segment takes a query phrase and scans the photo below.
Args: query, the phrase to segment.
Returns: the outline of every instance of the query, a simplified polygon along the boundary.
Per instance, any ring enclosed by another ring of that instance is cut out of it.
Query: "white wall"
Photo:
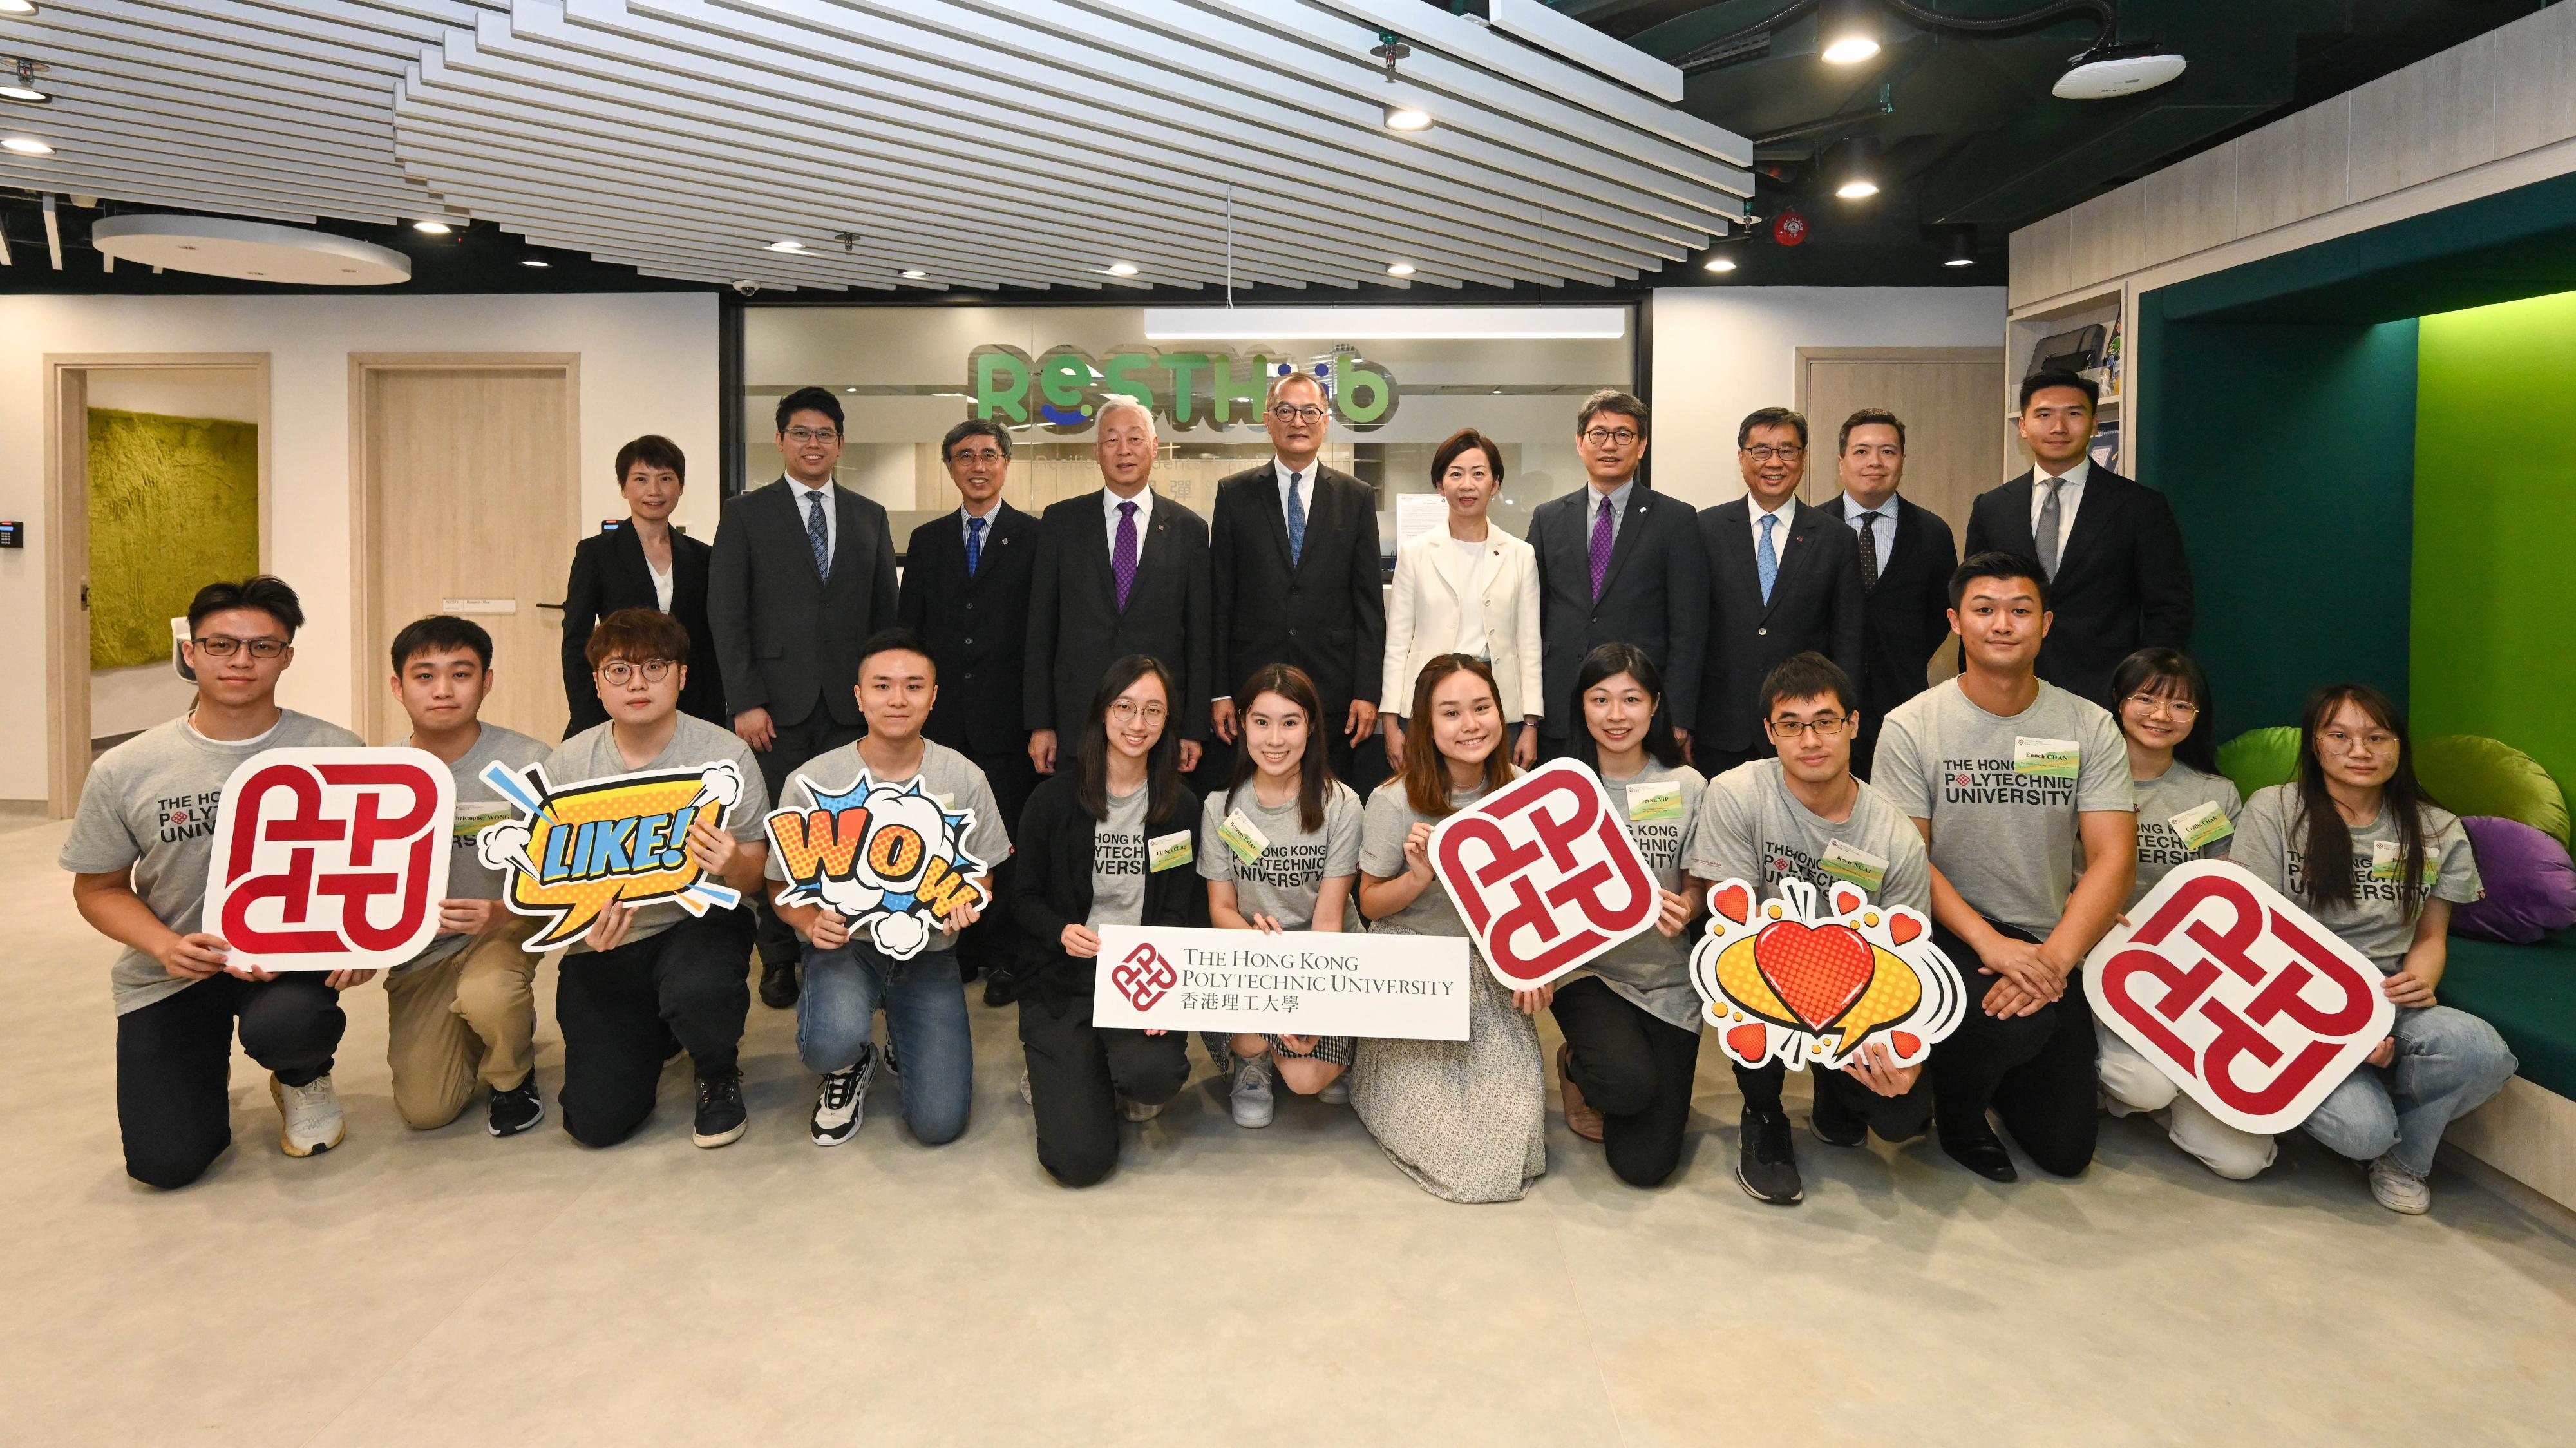
[[[536,351],[581,353],[581,458],[584,518],[618,517],[624,511],[609,473],[616,446],[636,435],[654,431],[675,439],[697,464],[678,519],[700,537],[711,536],[719,504],[717,302],[708,294],[368,297],[0,297],[0,439],[0,517],[29,520],[28,547],[0,553],[0,606],[16,619],[44,619],[48,489],[43,473],[44,356],[53,353],[266,352],[271,358],[269,566],[302,593],[309,620],[280,696],[287,705],[337,720],[352,718],[348,353],[415,351]],[[20,684],[0,698],[0,798],[41,798],[45,792],[47,702],[44,637],[31,627],[0,636],[0,663]]]
[[[1702,507],[1732,500],[1745,492],[1735,460],[1735,429],[1743,416],[1761,407],[1795,405],[1795,349],[1822,346],[1995,346],[2005,327],[2005,291],[1998,286],[1950,288],[1696,287],[1657,290],[1653,300],[1652,368],[1655,421],[1651,473],[1657,490]]]

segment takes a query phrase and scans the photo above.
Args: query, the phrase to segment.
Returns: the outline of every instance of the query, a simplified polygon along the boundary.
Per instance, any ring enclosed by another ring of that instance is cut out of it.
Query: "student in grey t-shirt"
[[[2303,1128],[2338,1153],[2368,1163],[2373,1198],[2394,1211],[2415,1215],[2430,1209],[2428,1175],[2447,1125],[2493,1098],[2519,1066],[2495,1028],[2474,1015],[2437,1003],[2452,906],[2481,898],[2482,886],[2470,844],[2456,817],[2430,803],[2415,777],[2404,717],[2392,700],[2365,685],[2321,687],[2307,701],[2295,782],[2259,790],[2243,810],[2229,859],[2293,900],[2384,972],[2384,989],[2398,1008],[2389,1039],[2320,1103]]]
[[[1979,998],[1956,1033],[1935,1047],[1936,1122],[1945,1152],[1971,1169],[1999,1182],[2017,1175],[2009,1154],[1986,1120],[1990,1106],[2043,1170],[2073,1176],[2091,1162],[2097,1130],[2095,1036],[2080,983],[2070,984],[2085,955],[2115,923],[2134,874],[2134,798],[2123,739],[2107,710],[2038,679],[2033,669],[2048,622],[2048,579],[2031,560],[1988,551],[1968,559],[1952,578],[1952,625],[1963,641],[1964,673],[1897,706],[1884,721],[1871,781],[1924,830],[1934,871],[1935,935]],[[2075,882],[2078,843],[2097,865]]]
[[[73,898],[85,921],[124,947],[110,972],[117,1022],[117,1107],[127,1173],[146,1184],[172,1189],[195,1181],[230,1144],[229,1063],[237,1018],[243,1052],[273,1073],[272,1094],[281,1111],[281,1150],[300,1158],[340,1145],[346,1125],[329,1077],[346,1018],[338,994],[373,972],[280,972],[272,978],[232,971],[225,942],[200,919],[213,842],[230,774],[250,757],[272,748],[361,746],[364,741],[341,727],[275,706],[275,690],[304,617],[294,590],[273,577],[202,588],[191,602],[185,657],[198,679],[197,699],[190,715],[155,727],[108,751],[92,765],[59,864],[75,874]]]

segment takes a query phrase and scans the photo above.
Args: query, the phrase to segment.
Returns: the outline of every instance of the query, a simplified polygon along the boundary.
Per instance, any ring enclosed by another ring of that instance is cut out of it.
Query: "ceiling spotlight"
[[[905,269],[900,274],[901,278],[909,280],[919,280],[926,279],[928,274],[925,270],[917,269]]]
[[[522,259],[520,263],[523,267],[538,268],[542,269],[550,267],[550,263],[541,259],[531,257]]]
[[[26,58],[19,58],[14,61],[14,76],[0,79],[0,98],[26,103],[42,104],[51,101],[51,96],[37,86],[34,77],[50,68]]]
[[[1818,35],[1820,59],[1830,64],[1843,65],[1856,64],[1878,55],[1881,49],[1879,14],[1873,0],[1828,0],[1821,9]]]
[[[38,6],[31,0],[0,0],[0,14],[31,15],[38,12]]]
[[[804,250],[804,244],[796,240],[788,239],[774,242],[768,245],[766,249],[773,252],[786,253],[796,253]]]
[[[1879,193],[1877,141],[1868,137],[1850,137],[1838,145],[1828,156],[1827,177],[1837,197],[1847,200],[1865,199]]]
[[[2120,46],[2103,46],[2071,58],[2071,68],[2058,79],[2050,92],[2059,99],[2094,100],[2117,98],[2163,85],[2182,75],[2187,63],[2181,55],[2160,52],[2152,41]]]
[[[413,222],[413,229],[422,234],[440,236],[451,234],[453,228],[449,223],[434,219],[421,219]]]
[[[0,147],[17,154],[31,156],[46,156],[54,153],[54,148],[42,141],[32,137],[13,135],[0,140]]]
[[[1390,130],[1405,133],[1421,132],[1432,128],[1434,124],[1433,118],[1426,112],[1414,107],[1398,105],[1389,105],[1384,112],[1383,124]]]
[[[1114,262],[1105,269],[1107,274],[1123,278],[1136,276],[1140,270],[1135,265],[1123,262]]]
[[[1713,257],[1704,264],[1704,269],[1713,273],[1730,273],[1737,269],[1737,263],[1728,256]]]
[[[1976,233],[1973,228],[1963,226],[1947,233],[1943,240],[1943,266],[1948,267],[1968,267],[1976,264]]]
[[[1386,269],[1388,275],[1398,277],[1408,277],[1415,274],[1416,269],[1412,264],[1404,262],[1396,262],[1389,265]]]

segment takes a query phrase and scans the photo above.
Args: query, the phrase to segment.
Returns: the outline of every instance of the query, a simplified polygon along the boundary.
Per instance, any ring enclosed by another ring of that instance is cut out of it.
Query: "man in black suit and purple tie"
[[[1841,426],[1837,462],[1844,493],[1827,507],[1858,535],[1861,583],[1866,596],[1859,732],[1851,755],[1854,774],[1866,779],[1881,724],[1888,711],[1926,689],[1932,654],[1949,639],[1947,583],[1958,562],[1954,534],[1944,518],[1899,496],[1907,443],[1904,422],[1884,409],[1866,408],[1853,413]]]

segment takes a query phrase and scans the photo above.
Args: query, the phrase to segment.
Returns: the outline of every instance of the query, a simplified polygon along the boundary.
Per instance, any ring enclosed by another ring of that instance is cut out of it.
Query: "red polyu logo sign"
[[[1433,868],[1496,979],[1515,989],[1530,989],[1575,969],[1651,925],[1660,909],[1660,889],[1597,776],[1580,762],[1560,760],[1541,766],[1438,824],[1428,845]]]
[[[1135,947],[1112,971],[1111,983],[1139,1013],[1149,1011],[1178,983],[1178,974],[1168,959],[1150,942]]]
[[[2296,1127],[2388,1034],[2395,1012],[2377,966],[2270,887],[2223,861],[2196,861],[2177,868],[2127,914],[2134,924],[2116,928],[2086,959],[2085,989],[2098,1018],[2222,1121],[2243,1131],[2270,1134]]]
[[[446,892],[454,802],[453,775],[437,757],[416,749],[292,748],[267,750],[241,763],[226,781],[212,851],[201,928],[225,940],[234,963],[273,971],[379,969],[402,963],[418,953],[438,930],[438,902]]]

